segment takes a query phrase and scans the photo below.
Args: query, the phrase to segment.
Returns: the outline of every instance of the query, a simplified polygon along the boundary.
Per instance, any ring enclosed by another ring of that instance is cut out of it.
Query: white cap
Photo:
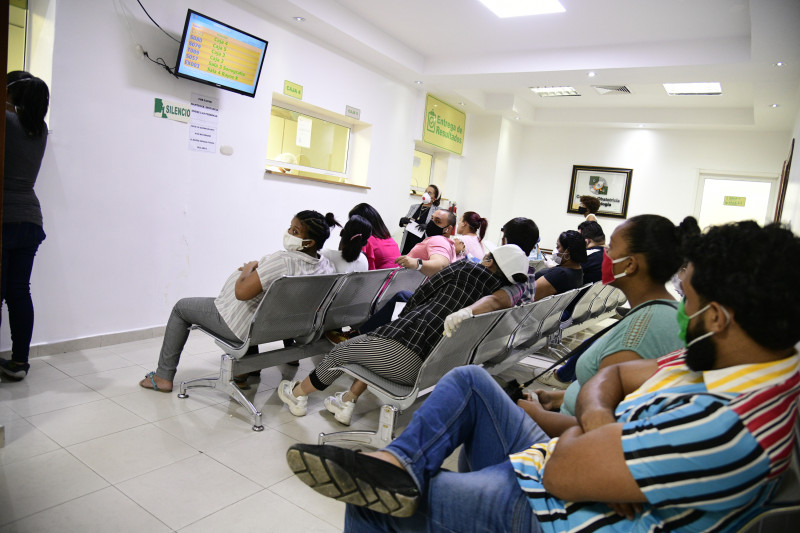
[[[513,276],[518,273],[527,275],[529,263],[528,259],[520,247],[512,244],[507,244],[498,247],[491,251],[494,260],[499,268],[508,279],[513,281]]]

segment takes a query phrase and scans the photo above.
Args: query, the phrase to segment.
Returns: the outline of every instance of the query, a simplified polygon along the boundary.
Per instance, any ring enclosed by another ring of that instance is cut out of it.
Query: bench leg
[[[250,412],[253,422],[252,430],[258,432],[263,431],[262,418],[262,413],[256,409],[254,405],[245,397],[239,388],[233,381],[233,359],[226,354],[223,354],[221,363],[219,376],[212,378],[200,378],[181,382],[178,397],[182,399],[188,397],[187,389],[192,388],[198,388],[203,387],[212,388],[226,394]]]
[[[339,442],[361,444],[377,450],[385,447],[394,439],[397,422],[400,412],[398,408],[390,405],[383,405],[381,409],[377,431],[359,430],[344,431],[326,434],[321,432],[318,438],[318,444],[323,444]]]

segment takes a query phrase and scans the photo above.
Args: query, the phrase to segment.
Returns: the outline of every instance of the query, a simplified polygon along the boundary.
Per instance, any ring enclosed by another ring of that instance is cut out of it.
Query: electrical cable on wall
[[[152,21],[155,26],[159,28],[162,32],[172,39],[180,44],[180,41],[171,35],[162,28],[149,14],[142,4],[140,0],[137,0],[137,2],[150,20]]]

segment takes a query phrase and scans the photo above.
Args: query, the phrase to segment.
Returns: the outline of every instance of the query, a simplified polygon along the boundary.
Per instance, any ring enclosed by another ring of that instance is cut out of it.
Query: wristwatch
[[[418,263],[418,265],[416,269],[418,271],[422,269],[423,265],[423,261],[421,259],[417,259]]]

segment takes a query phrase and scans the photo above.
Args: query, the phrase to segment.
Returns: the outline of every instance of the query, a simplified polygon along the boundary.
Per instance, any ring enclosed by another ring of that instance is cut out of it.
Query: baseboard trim
[[[166,326],[158,326],[150,328],[106,334],[64,341],[34,345],[31,346],[29,357],[32,358],[41,356],[52,355],[75,351],[101,347],[147,339],[163,336],[165,331]],[[8,358],[11,354],[10,350],[0,352],[0,356]]]

